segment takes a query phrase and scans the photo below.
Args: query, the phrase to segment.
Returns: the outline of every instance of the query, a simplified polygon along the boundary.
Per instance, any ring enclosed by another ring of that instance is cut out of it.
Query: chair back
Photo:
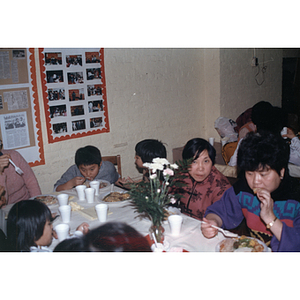
[[[102,161],[108,161],[112,163],[116,166],[117,170],[118,174],[119,172],[120,177],[122,177],[121,164],[121,159],[120,155],[117,155],[113,156],[102,156]]]

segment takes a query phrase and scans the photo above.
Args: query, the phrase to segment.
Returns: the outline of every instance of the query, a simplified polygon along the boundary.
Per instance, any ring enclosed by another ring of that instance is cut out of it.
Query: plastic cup
[[[157,248],[155,244],[154,243],[151,247],[152,252],[163,252],[164,250],[164,245],[161,243],[157,243]]]
[[[78,185],[77,187],[76,185],[76,190],[78,195],[79,201],[84,201],[86,200],[85,196],[85,192],[83,191],[87,188],[86,187],[85,185]]]
[[[63,194],[60,194],[57,196],[58,200],[60,206],[65,205],[69,204],[68,203],[69,195],[67,194],[61,193]]]
[[[93,188],[87,188],[84,190],[86,197],[87,203],[92,203],[94,202],[95,194],[95,189]]]
[[[96,180],[92,181],[89,183],[91,188],[94,188],[95,190],[95,196],[98,196],[99,195],[99,191],[100,181]]]
[[[63,205],[59,207],[59,209],[62,219],[63,223],[68,223],[70,222],[71,214],[71,206],[69,205]]]
[[[95,206],[96,211],[98,218],[100,222],[106,222],[108,209],[108,205],[106,204],[99,204]]]
[[[69,225],[67,224],[59,224],[53,229],[56,231],[58,238],[59,242],[60,242],[67,238],[69,233]]]
[[[213,147],[214,145],[214,138],[212,137],[209,138],[209,142]]]
[[[179,215],[171,215],[173,216],[169,216],[168,219],[170,225],[171,233],[173,236],[177,236],[180,235],[181,228],[183,217]]]

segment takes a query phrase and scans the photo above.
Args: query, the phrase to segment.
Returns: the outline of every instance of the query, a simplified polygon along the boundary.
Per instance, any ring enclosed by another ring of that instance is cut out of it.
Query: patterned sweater
[[[179,207],[181,208],[181,212],[192,217],[197,219],[202,220],[205,212],[208,206],[220,199],[225,191],[231,186],[227,178],[221,173],[213,166],[208,177],[204,181],[200,182],[195,181],[190,175],[182,181],[187,184],[182,187],[174,187],[170,190],[170,194],[179,194],[183,196],[180,200]]]
[[[232,229],[238,226],[242,221],[245,218],[252,237],[255,237],[263,241],[268,245],[270,244],[272,251],[300,251],[300,213],[299,190],[299,183],[296,179],[286,175],[277,190],[270,194],[274,202],[273,210],[276,217],[283,223],[283,227],[280,241],[273,235],[271,231],[267,229],[265,224],[260,217],[260,202],[248,185],[244,176],[224,193],[223,197],[219,201],[208,207],[206,214],[213,213],[218,215],[223,221],[222,227],[226,229]]]

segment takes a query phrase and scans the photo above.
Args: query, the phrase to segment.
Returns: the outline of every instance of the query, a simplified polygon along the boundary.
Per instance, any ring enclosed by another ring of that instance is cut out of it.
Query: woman
[[[208,207],[204,221],[210,224],[202,223],[201,227],[203,235],[208,238],[214,237],[218,232],[213,228],[209,225],[212,224],[223,228],[230,229],[237,227],[242,221],[245,218],[251,236],[258,238],[271,246],[273,251],[300,251],[300,202],[299,183],[297,179],[289,176],[287,167],[289,158],[289,146],[280,136],[265,132],[257,133],[252,132],[247,135],[242,142],[239,149],[237,161],[241,172],[239,181],[234,184],[234,186],[227,190],[219,201]]]
[[[0,185],[4,187],[6,191],[6,196],[7,204],[11,204],[34,197],[41,194],[40,187],[34,173],[31,168],[23,157],[17,151],[13,150],[2,150],[2,142],[0,139]],[[10,163],[9,158],[23,171],[23,175],[18,174],[15,170],[14,166]],[[0,207],[6,204],[1,203],[0,202]]]
[[[188,141],[185,146],[182,153],[182,158],[185,160],[192,160],[191,164],[188,171],[188,176],[182,180],[186,184],[182,187],[172,187],[170,193],[182,195],[180,203],[181,212],[197,219],[202,220],[207,207],[221,198],[224,192],[231,186],[227,178],[214,167],[216,152],[213,146],[211,146],[209,142],[201,138],[195,138]]]

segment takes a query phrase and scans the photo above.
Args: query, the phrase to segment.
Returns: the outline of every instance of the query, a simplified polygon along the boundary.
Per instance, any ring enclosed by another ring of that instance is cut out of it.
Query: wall
[[[134,166],[134,147],[138,141],[148,138],[154,138],[163,141],[166,145],[169,160],[172,161],[172,148],[183,146],[188,140],[194,137],[202,137],[206,139],[211,136],[215,137],[218,142],[220,138],[214,127],[214,122],[220,115],[236,119],[240,113],[260,100],[265,100],[281,107],[281,83],[282,49],[259,49],[255,51],[259,62],[273,60],[266,63],[265,82],[260,86],[255,83],[256,68],[251,67],[251,59],[253,55],[253,49],[153,49],[124,49],[105,49],[104,53],[109,117],[111,132],[52,144],[48,144],[43,110],[41,116],[46,165],[33,167],[44,194],[51,192],[56,181],[69,166],[74,163],[74,155],[77,148],[90,144],[97,146],[101,151],[102,155],[121,155],[123,176],[128,176],[135,178],[140,176]],[[43,109],[41,90],[39,90],[40,105]]]
[[[281,106],[282,74],[282,56],[283,54],[281,49],[221,49],[220,52],[220,101],[221,105],[220,110],[221,116],[232,118],[234,120],[245,110],[260,101],[267,101],[276,106]],[[257,77],[258,67],[251,67],[251,61],[254,54],[258,59],[261,71]],[[261,85],[257,85],[255,77],[259,83],[263,82],[262,69],[264,61],[267,68],[265,72],[265,80]]]
[[[134,164],[134,148],[137,142],[143,139],[150,138],[158,139],[166,143],[168,157],[172,162],[172,148],[184,145],[187,140],[196,136],[206,137],[204,111],[200,104],[204,99],[204,61],[203,50],[199,49],[105,49],[104,54],[109,118],[111,131],[94,136],[48,144],[47,140],[44,114],[42,109],[41,116],[46,165],[38,166],[33,168],[41,187],[43,193],[48,193],[52,191],[53,185],[70,165],[74,163],[74,155],[77,148],[90,144],[97,146],[101,151],[102,155],[121,155],[123,176],[136,177],[140,175],[136,170]],[[43,110],[41,90],[39,90],[40,105]]]

